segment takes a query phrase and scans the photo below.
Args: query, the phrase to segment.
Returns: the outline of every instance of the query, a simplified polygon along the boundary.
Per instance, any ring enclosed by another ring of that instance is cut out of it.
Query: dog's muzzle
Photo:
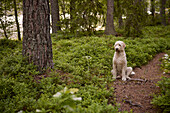
[[[119,49],[117,48],[115,48],[116,52],[119,52]]]

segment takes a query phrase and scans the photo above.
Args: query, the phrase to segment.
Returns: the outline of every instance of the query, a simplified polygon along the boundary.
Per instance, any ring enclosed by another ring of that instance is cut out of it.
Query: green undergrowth
[[[170,55],[169,53],[170,51],[167,51],[168,54],[165,54],[163,58],[160,60],[162,61],[161,65],[161,69],[163,72],[163,74],[167,74],[167,76],[162,78],[163,79],[156,84],[160,87],[161,91],[160,93],[155,95],[151,103],[161,109],[161,112],[165,113],[169,113],[170,111],[170,78],[168,74],[170,74],[170,59],[169,55]]]
[[[162,52],[170,48],[169,41],[170,41],[168,33],[161,29],[168,29],[169,25],[167,28],[154,27],[158,30],[152,30],[149,32],[159,31],[163,31],[157,34],[160,37],[155,37],[153,33],[144,34],[148,37],[138,38],[127,38],[121,37],[105,36],[97,37],[97,36],[73,38],[67,39],[57,39],[54,37],[52,37],[53,49],[53,61],[55,64],[54,69],[49,72],[42,74],[36,71],[36,66],[27,62],[26,58],[22,58],[22,42],[9,40],[0,39],[0,106],[0,112],[8,113],[11,112],[56,112],[79,113],[115,113],[119,112],[119,107],[115,101],[114,90],[113,86],[110,86],[110,83],[114,81],[110,72],[112,68],[112,58],[114,54],[114,50],[113,45],[118,40],[123,40],[126,44],[126,50],[128,65],[133,67],[140,66],[147,63],[150,60],[158,53]],[[45,78],[44,74],[50,77]],[[43,79],[38,79],[40,77]],[[167,35],[160,35],[165,34]]]

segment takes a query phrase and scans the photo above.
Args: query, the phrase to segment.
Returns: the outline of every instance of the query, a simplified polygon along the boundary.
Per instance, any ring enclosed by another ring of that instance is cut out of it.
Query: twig
[[[142,105],[135,103],[134,103],[130,100],[123,99],[123,102],[124,100],[127,104],[128,103],[133,106],[140,107],[142,108]]]
[[[127,80],[130,81],[137,81],[146,82],[148,80],[144,79],[146,80],[142,79],[135,78],[131,78]]]

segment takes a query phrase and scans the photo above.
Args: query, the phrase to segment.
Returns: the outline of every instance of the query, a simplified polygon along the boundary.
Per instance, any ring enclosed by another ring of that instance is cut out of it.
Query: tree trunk
[[[53,60],[52,47],[52,43],[50,35],[50,15],[49,0],[23,0],[23,52],[22,50],[23,56],[27,56],[30,63],[32,63],[32,62],[36,65],[37,65],[39,71],[42,71],[42,69],[50,67],[51,68],[53,68]]]
[[[20,31],[20,29],[18,19],[17,11],[16,0],[13,0],[14,4],[15,17],[15,19],[17,27],[18,36],[18,40],[21,40]]]
[[[117,3],[118,10],[119,14],[118,13],[119,24],[119,28],[122,28],[123,26],[122,11],[120,3],[120,1],[118,0]]]
[[[160,13],[161,17],[161,24],[165,26],[166,26],[166,21],[165,8],[166,0],[162,0],[160,1],[161,3]]]
[[[50,0],[51,4],[51,8],[52,22],[52,33],[57,33],[57,31],[61,30],[61,28],[59,24],[60,20],[59,15],[59,9],[58,0]]]
[[[153,26],[155,23],[155,0],[151,0],[151,10],[152,20]]]
[[[114,8],[114,0],[107,0],[107,9],[106,22],[105,34],[108,35],[116,35],[116,32],[114,26],[113,14]]]
[[[74,9],[75,5],[75,1],[73,0],[71,0],[70,3],[70,29],[71,33],[73,33],[75,28],[74,27],[74,23],[75,25],[74,20],[74,16],[73,18],[75,7]]]
[[[6,28],[1,18],[0,17],[0,21],[4,32],[4,37],[5,35],[6,39],[8,39],[7,32],[6,33]]]

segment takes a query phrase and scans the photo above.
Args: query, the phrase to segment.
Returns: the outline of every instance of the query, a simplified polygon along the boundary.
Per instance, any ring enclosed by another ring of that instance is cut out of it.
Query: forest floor
[[[161,64],[160,60],[164,55],[164,53],[160,53],[156,55],[154,59],[150,61],[147,65],[142,66],[139,68],[135,68],[134,71],[136,74],[130,78],[137,79],[139,79],[143,81],[136,80],[132,81],[130,80],[125,82],[120,79],[119,79],[114,82],[112,87],[116,88],[115,89],[116,102],[119,103],[120,103],[120,107],[119,111],[126,111],[130,112],[131,111],[134,113],[155,113],[159,112],[151,103],[154,94],[159,92],[159,87],[155,84],[159,81],[160,81],[162,76],[164,76],[162,71],[160,69],[160,64]]]
[[[119,111],[121,112],[126,111],[136,113],[159,113],[159,110],[152,105],[151,102],[153,98],[154,94],[156,94],[160,92],[160,90],[158,86],[156,85],[159,80],[160,82],[161,78],[161,77],[165,76],[161,70],[160,71],[160,67],[161,61],[160,60],[164,55],[166,53],[158,53],[150,62],[149,60],[148,64],[142,66],[134,69],[135,75],[130,77],[134,79],[135,80],[129,80],[125,82],[120,79],[118,79],[109,85],[109,86],[114,87],[115,95],[117,104],[120,105]],[[35,78],[37,82],[38,81],[43,78],[49,77],[49,75],[45,74],[44,75],[38,76]],[[62,75],[64,75],[66,74],[61,71],[56,71]]]

